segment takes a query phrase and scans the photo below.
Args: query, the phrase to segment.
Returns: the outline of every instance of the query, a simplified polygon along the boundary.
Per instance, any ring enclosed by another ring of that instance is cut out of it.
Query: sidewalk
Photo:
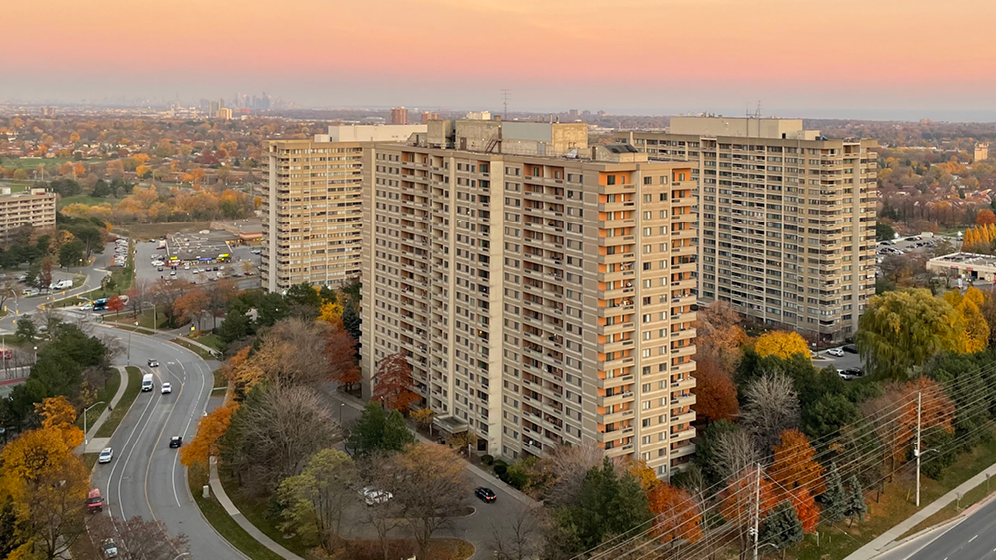
[[[123,396],[127,388],[128,382],[127,372],[123,366],[114,366],[121,380],[116,393],[108,404],[108,408],[104,408],[100,415],[92,424],[88,424],[85,439],[88,443],[82,444],[76,448],[76,452],[80,454],[92,452],[98,452],[106,445],[110,438],[96,438],[94,437],[110,415],[110,409],[116,406]]]
[[[890,549],[901,536],[929,517],[977,486],[985,482],[987,474],[991,476],[996,475],[996,464],[994,464],[926,506],[916,513],[887,531],[872,541],[845,558],[845,560],[868,560],[877,556]]]
[[[304,560],[267,536],[246,519],[228,497],[221,483],[218,474],[216,457],[211,457],[210,464],[209,484],[213,493],[228,515],[246,532],[269,550],[287,560]]]
[[[460,459],[464,461],[466,468],[478,476],[486,480],[505,491],[513,498],[528,507],[538,506],[539,502],[497,478],[493,473],[489,473],[467,460]],[[337,399],[358,411],[362,411],[364,407],[362,400],[354,396],[335,390],[333,394]],[[417,430],[411,430],[418,440],[424,443],[437,443],[420,434]]]

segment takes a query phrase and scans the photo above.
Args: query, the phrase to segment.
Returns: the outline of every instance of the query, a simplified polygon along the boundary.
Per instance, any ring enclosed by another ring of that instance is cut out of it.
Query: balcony
[[[693,454],[695,450],[695,444],[687,444],[677,448],[671,449],[669,454],[671,459],[675,459],[687,456]]]
[[[631,391],[626,391],[615,395],[607,396],[601,396],[597,397],[598,405],[601,406],[613,406],[627,402],[632,402],[634,399],[634,393]]]
[[[605,456],[612,458],[617,457],[628,454],[633,452],[634,448],[634,444],[628,444],[624,445],[605,450]]]
[[[694,377],[686,377],[682,379],[677,381],[673,381],[669,387],[673,390],[690,390],[696,386],[696,381]]]
[[[623,420],[633,418],[636,410],[630,409],[603,415],[601,419],[599,419],[599,423],[608,424],[619,422]]]
[[[633,383],[634,379],[634,375],[624,375],[600,380],[599,385],[600,388],[610,389]]]
[[[635,202],[631,201],[626,202],[621,202],[599,203],[598,208],[599,212],[612,212],[634,210],[635,208]]]
[[[670,438],[672,442],[686,440],[690,439],[694,437],[696,432],[695,428],[689,427],[683,430],[671,433]]]
[[[695,412],[690,411],[688,412],[671,416],[670,421],[672,424],[676,424],[681,423],[689,424],[695,421],[696,416]]]
[[[694,394],[688,394],[680,397],[672,398],[670,402],[670,406],[673,407],[679,406],[681,407],[694,405],[696,401],[696,398]]]

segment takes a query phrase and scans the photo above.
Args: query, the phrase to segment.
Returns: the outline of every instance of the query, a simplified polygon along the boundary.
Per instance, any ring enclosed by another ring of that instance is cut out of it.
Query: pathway
[[[889,550],[898,543],[894,542],[907,532],[949,504],[957,500],[971,490],[986,481],[987,476],[996,476],[996,463],[989,467],[921,509],[916,513],[887,531],[875,539],[848,556],[844,560],[869,560]]]
[[[128,377],[127,372],[123,366],[116,366],[115,368],[120,378],[119,386],[108,407],[104,409],[96,420],[92,424],[87,426],[87,432],[85,435],[85,443],[77,447],[76,452],[81,454],[86,453],[95,453],[107,446],[111,438],[98,438],[94,437],[108,418],[112,408],[116,406],[123,396],[127,388],[128,382]]]

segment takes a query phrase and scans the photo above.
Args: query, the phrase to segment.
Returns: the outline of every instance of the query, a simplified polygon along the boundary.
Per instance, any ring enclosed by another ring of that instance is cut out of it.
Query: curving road
[[[227,559],[240,560],[244,558],[204,520],[188,489],[184,468],[179,462],[178,450],[167,447],[173,435],[182,435],[186,443],[194,436],[198,419],[208,410],[213,381],[212,368],[201,358],[187,350],[157,338],[138,334],[131,334],[131,365],[138,365],[144,373],[153,373],[156,378],[154,391],[140,393],[109,443],[115,454],[111,463],[97,466],[93,483],[104,492],[108,510],[117,518],[126,519],[136,516],[164,521],[171,535],[183,533],[189,538],[191,557],[201,559]],[[100,330],[127,343],[128,335],[110,327],[94,326]],[[165,381],[172,383],[172,394],[160,394],[160,385]],[[159,368],[145,367],[149,359],[159,360]],[[123,364],[126,360],[123,355],[118,361]]]

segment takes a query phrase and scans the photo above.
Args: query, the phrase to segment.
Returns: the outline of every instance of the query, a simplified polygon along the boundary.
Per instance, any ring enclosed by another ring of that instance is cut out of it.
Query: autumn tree
[[[431,429],[436,412],[429,408],[420,408],[411,412],[410,417],[420,428],[429,430],[431,435]]]
[[[377,486],[391,492],[401,509],[402,516],[407,519],[419,550],[419,557],[429,558],[429,540],[449,521],[445,513],[460,511],[465,504],[470,489],[463,464],[451,449],[443,445],[423,443],[408,446],[403,452],[394,454],[381,461],[377,461],[373,467],[375,473],[373,479]]]
[[[375,402],[381,402],[388,408],[405,413],[409,410],[411,404],[419,400],[419,396],[414,391],[414,383],[411,367],[404,352],[399,352],[382,358],[378,365],[377,371],[374,376],[375,384],[371,400]]]
[[[981,226],[987,226],[991,224],[996,224],[996,213],[989,209],[983,209],[977,214],[976,219],[976,223]]]
[[[875,377],[905,379],[920,368],[932,357],[940,351],[958,349],[959,339],[957,327],[961,319],[957,311],[947,302],[933,296],[927,289],[910,289],[901,291],[893,291],[872,297],[867,308],[860,318],[856,341],[858,349],[869,373]]]
[[[666,483],[660,483],[650,490],[647,497],[650,510],[655,516],[653,531],[656,536],[664,542],[671,542],[679,539],[693,543],[699,541],[702,537],[702,514],[696,502],[690,494],[686,491]]]
[[[180,298],[194,287],[192,283],[180,280],[173,280],[161,279],[152,286],[152,298],[155,304],[160,305],[167,320],[167,324],[171,327],[175,327],[179,326],[179,319],[182,313],[177,307],[177,303]]]
[[[82,431],[74,425],[77,417],[76,409],[65,396],[50,397],[35,405],[36,411],[42,419],[42,429],[55,429],[62,435],[64,442],[68,448],[73,449],[83,443],[84,435]]]
[[[330,323],[341,323],[342,314],[343,310],[340,304],[333,302],[327,302],[322,304],[319,310],[319,320],[320,320]]]
[[[964,294],[956,290],[945,293],[943,299],[950,304],[961,316],[957,333],[957,350],[962,353],[973,353],[981,351],[988,346],[990,334],[990,328],[981,311],[985,298],[982,292],[974,287],[969,287]]]
[[[322,449],[311,457],[300,474],[284,479],[279,488],[280,501],[285,505],[283,512],[284,523],[283,528],[300,536],[314,536],[326,553],[333,554],[341,542],[341,523],[346,507],[357,500],[355,489],[359,475],[353,460],[344,452],[333,449]]]
[[[177,556],[189,558],[189,541],[183,533],[173,536],[169,535],[166,525],[161,521],[146,520],[139,516],[133,516],[126,520],[122,520],[102,515],[92,517],[88,524],[92,551],[85,546],[80,560],[102,559],[104,555],[99,545],[105,538],[113,537],[118,550],[117,560],[176,560]],[[74,559],[78,551],[74,549]]]
[[[198,420],[196,436],[180,449],[180,460],[183,465],[188,467],[194,464],[208,465],[210,457],[218,454],[218,441],[225,434],[229,427],[232,415],[238,408],[239,403],[231,402],[216,408],[210,413]]]
[[[919,394],[921,405],[921,429],[925,430],[935,426],[950,434],[954,431],[955,407],[951,401],[937,382],[927,377],[919,377],[907,383],[891,382],[883,388],[882,395],[864,402],[861,406],[867,417],[887,409],[895,416],[895,420],[878,427],[877,431],[882,444],[893,461],[898,463],[905,460],[909,442],[914,438],[917,425],[917,399]]]
[[[549,506],[554,508],[574,503],[580,493],[587,472],[601,464],[603,453],[593,442],[583,442],[578,445],[563,445],[554,447],[540,459],[538,467],[552,481],[547,490],[544,502]]]
[[[0,454],[0,498],[8,496],[13,500],[17,527],[16,537],[22,544],[11,554],[10,558],[61,558],[85,532],[84,512],[86,495],[89,490],[89,472],[65,439],[66,430],[50,427],[25,432],[6,446]]]
[[[755,344],[755,350],[761,357],[765,357],[773,355],[785,359],[789,358],[795,354],[801,354],[808,357],[810,353],[808,346],[805,340],[797,332],[777,331],[772,331],[760,336]]]
[[[733,420],[739,413],[739,407],[737,399],[737,392],[731,375],[721,369],[719,361],[711,357],[701,357],[696,360],[696,387],[691,390],[696,396],[695,410],[698,416],[708,421],[714,421],[726,419]]]
[[[330,378],[338,383],[344,391],[349,392],[361,381],[361,372],[355,356],[357,343],[342,325],[341,320],[330,323],[325,340],[325,355],[328,361],[328,368],[330,372]]]
[[[120,295],[114,294],[108,300],[106,306],[107,310],[114,313],[116,315],[125,309],[125,301]]]
[[[823,468],[814,459],[815,451],[811,446],[807,437],[796,429],[782,431],[779,445],[774,446],[774,459],[769,471],[771,478],[782,487],[791,490],[798,488],[803,488],[815,495],[822,494],[824,489],[822,481],[823,477]]]
[[[131,309],[132,313],[137,317],[141,312],[150,297],[151,283],[148,279],[136,279],[127,293],[128,297],[128,305]]]
[[[188,321],[196,321],[198,329],[200,329],[200,321],[203,315],[210,307],[210,299],[206,291],[196,286],[189,289],[176,300],[174,307],[176,313],[180,316],[181,320]]]
[[[696,338],[695,342],[698,355],[697,359],[712,358],[725,370],[731,369],[740,358],[741,346],[748,340],[748,336],[739,325],[740,317],[728,302],[717,300],[699,310],[695,324],[696,332]]]

